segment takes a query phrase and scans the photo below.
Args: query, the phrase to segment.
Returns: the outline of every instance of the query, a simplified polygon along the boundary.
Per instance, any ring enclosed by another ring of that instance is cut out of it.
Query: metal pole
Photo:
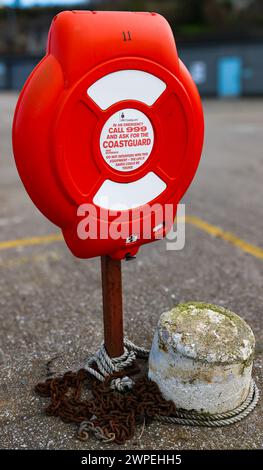
[[[110,357],[118,357],[122,355],[124,351],[123,334],[123,321],[122,298],[121,260],[112,260],[109,256],[101,256],[101,263],[102,290],[103,298],[103,307],[104,329],[104,342],[107,352]]]

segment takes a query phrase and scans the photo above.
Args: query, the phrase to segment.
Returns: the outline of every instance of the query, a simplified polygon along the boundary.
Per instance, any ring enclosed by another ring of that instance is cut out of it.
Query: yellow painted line
[[[220,238],[228,242],[237,247],[243,251],[259,259],[263,259],[263,249],[247,242],[241,239],[234,234],[230,232],[225,231],[219,227],[211,224],[195,216],[187,215],[185,218],[185,222],[198,228],[212,236]],[[2,250],[19,247],[46,244],[64,240],[63,239],[63,235],[58,233],[48,235],[36,237],[25,238],[0,242],[0,250]]]
[[[63,240],[62,234],[58,233],[54,234],[53,234],[36,237],[25,238],[6,241],[4,241],[0,242],[0,250],[2,250],[24,246],[28,246],[44,244],[52,243],[54,242]]]
[[[212,236],[220,238],[226,241],[239,248],[243,251],[259,259],[263,259],[263,249],[247,242],[241,239],[234,234],[230,232],[226,232],[222,229],[207,222],[199,218],[194,216],[189,215],[185,217],[186,222],[204,231]]]

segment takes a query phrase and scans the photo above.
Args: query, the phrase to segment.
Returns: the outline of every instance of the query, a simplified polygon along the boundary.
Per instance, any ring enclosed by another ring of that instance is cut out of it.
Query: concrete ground
[[[57,374],[70,369],[77,369],[87,355],[96,350],[102,339],[102,312],[99,259],[79,260],[72,256],[63,242],[22,246],[17,242],[13,248],[5,248],[1,242],[49,234],[58,230],[36,210],[20,182],[13,160],[10,140],[12,115],[17,98],[16,94],[0,94],[0,103],[0,273],[0,448],[103,449],[117,448],[114,444],[104,445],[92,438],[85,444],[75,438],[75,427],[43,414],[44,400],[34,395],[33,388],[38,381],[45,379],[47,361],[53,359],[53,371]],[[262,390],[262,360],[263,348],[262,317],[263,295],[263,259],[257,250],[252,254],[245,253],[242,242],[239,247],[191,224],[186,225],[186,246],[181,252],[166,251],[166,242],[162,241],[142,248],[135,262],[123,263],[126,334],[137,344],[149,347],[160,313],[178,303],[191,300],[205,301],[227,307],[239,314],[249,323],[255,332],[257,344],[253,376]],[[187,213],[235,234],[237,238],[263,249],[263,222],[262,211],[263,189],[263,157],[262,148],[263,101],[204,101],[206,123],[206,141],[201,164],[196,177],[186,197]],[[261,448],[263,443],[262,409],[259,404],[255,411],[239,424],[217,429],[168,426],[154,422],[147,428],[139,441],[137,436],[122,448],[129,449],[245,449]]]

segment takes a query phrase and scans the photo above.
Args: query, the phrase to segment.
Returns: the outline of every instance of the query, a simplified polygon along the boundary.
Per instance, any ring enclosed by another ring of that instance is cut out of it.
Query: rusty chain
[[[255,407],[259,398],[259,392],[255,382],[251,381],[249,394],[242,404],[234,410],[221,414],[211,416],[193,411],[189,411],[176,408],[173,402],[164,399],[157,385],[147,377],[146,372],[142,376],[137,360],[133,365],[106,377],[103,383],[87,369],[81,369],[77,372],[66,372],[62,377],[49,378],[43,383],[39,383],[35,388],[36,393],[43,397],[50,398],[50,402],[44,411],[49,415],[56,416],[68,423],[75,423],[79,426],[77,436],[81,441],[87,441],[91,434],[96,438],[104,442],[109,442],[113,441],[117,444],[121,444],[135,436],[136,425],[142,423],[143,427],[154,419],[171,424],[181,424],[197,426],[223,426],[236,423],[247,416]],[[112,388],[112,380],[123,377],[127,375],[138,375],[131,388],[124,393]]]
[[[172,416],[175,411],[175,405],[171,402],[166,401],[162,396],[157,385],[145,376],[140,377],[136,380],[132,389],[122,393],[111,389],[111,381],[113,377],[119,377],[127,372],[118,373],[108,377],[101,383],[87,371],[82,369],[77,372],[67,372],[61,377],[49,378],[43,383],[39,383],[35,388],[36,393],[43,397],[50,398],[50,402],[45,409],[46,414],[58,417],[68,423],[75,423],[79,425],[77,436],[81,440],[87,440],[91,434],[104,441],[113,441],[118,444],[122,444],[134,436],[137,424],[145,422],[146,424],[150,422],[157,416]]]

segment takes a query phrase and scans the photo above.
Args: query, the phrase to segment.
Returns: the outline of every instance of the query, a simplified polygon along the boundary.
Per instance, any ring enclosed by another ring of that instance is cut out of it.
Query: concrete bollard
[[[214,414],[221,413],[234,409],[246,399],[250,386],[255,340],[251,328],[239,316],[224,308],[208,304],[190,302],[192,303],[180,304],[171,310],[162,314],[154,337],[149,359],[149,378],[157,383],[165,399],[173,401],[178,408]]]

